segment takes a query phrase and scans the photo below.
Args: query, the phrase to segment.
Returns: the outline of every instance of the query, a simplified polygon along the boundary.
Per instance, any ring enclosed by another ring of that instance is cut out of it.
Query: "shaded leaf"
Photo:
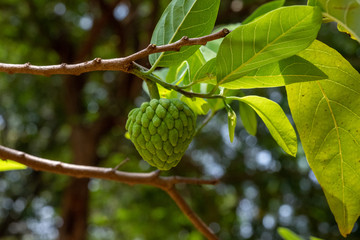
[[[1,160],[0,158],[0,171],[5,171],[16,170],[20,170],[25,169],[28,167],[24,165],[14,161],[8,160]]]
[[[337,22],[339,31],[345,32],[349,34],[352,38],[356,40],[360,43],[360,2],[356,0],[341,0],[343,1],[335,0],[309,0],[309,5],[321,7],[324,16],[329,20]]]
[[[259,7],[248,17],[242,22],[242,24],[246,24],[267,13],[283,6],[285,2],[285,0],[276,0],[264,4]]]
[[[320,27],[322,18],[320,10],[317,8],[305,6],[294,6],[290,7],[283,7],[266,14],[255,21],[239,27],[226,36],[221,44],[217,57],[217,80],[219,84],[237,80],[249,72],[270,63],[276,62],[294,55],[309,46],[315,38]]]
[[[164,11],[154,30],[151,41],[152,44],[161,45],[172,43],[180,39],[184,36],[192,37],[198,37],[210,34],[214,26],[219,6],[220,0],[214,0],[210,1],[206,0],[173,0]],[[200,46],[196,45],[197,46],[189,46],[181,48],[181,50],[177,52],[170,52],[151,54],[149,58],[151,65],[166,67],[174,64],[178,64],[192,55]]]
[[[301,83],[286,86],[289,104],[308,162],[324,191],[331,210],[334,215],[342,236],[345,236],[351,232],[356,221],[360,214],[360,143],[360,83],[359,85],[360,75],[337,51],[316,40],[311,46],[298,55],[313,63],[328,75],[328,79],[320,81]]]
[[[296,55],[289,58],[281,60],[281,61],[264,66],[250,72],[243,77],[234,81],[228,82],[220,85],[223,87],[231,89],[261,88],[270,87],[276,87],[288,85],[293,83],[311,81],[323,79],[327,78],[327,75],[317,67],[310,62]]]
[[[297,139],[296,134],[291,124],[283,111],[280,106],[276,103],[266,98],[257,96],[247,96],[243,97],[229,97],[228,99],[241,101],[247,104],[254,109],[254,110],[259,116],[263,121],[269,130],[269,131],[275,140],[284,151],[292,156],[296,156],[297,150]]]

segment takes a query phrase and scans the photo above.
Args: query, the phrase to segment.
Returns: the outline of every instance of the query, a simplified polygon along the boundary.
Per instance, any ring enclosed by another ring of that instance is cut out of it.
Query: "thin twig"
[[[128,158],[126,158],[122,161],[116,166],[112,169],[117,170],[125,164],[130,161],[130,158],[126,157]]]
[[[169,51],[179,51],[183,46],[200,45],[204,45],[208,42],[214,40],[225,37],[230,31],[224,28],[223,30],[206,36],[195,38],[190,38],[184,37],[174,43],[160,46],[158,46],[151,44],[146,48],[126,57],[120,58],[106,59],[96,58],[92,60],[80,63],[72,64],[63,63],[57,65],[39,66],[30,64],[32,63],[17,64],[0,63],[0,72],[3,72],[11,74],[17,73],[38,75],[49,76],[57,74],[75,75],[79,75],[83,73],[97,71],[121,71],[128,72],[132,62],[150,55],[150,54]]]
[[[196,136],[203,128],[204,127],[209,123],[212,118],[216,115],[217,111],[211,111],[210,115],[209,113],[208,115],[204,120],[200,126],[196,129],[194,136]]]

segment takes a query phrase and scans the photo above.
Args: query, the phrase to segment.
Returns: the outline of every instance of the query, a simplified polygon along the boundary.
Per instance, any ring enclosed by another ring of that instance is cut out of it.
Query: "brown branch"
[[[126,57],[121,58],[107,59],[96,58],[90,61],[74,64],[68,64],[64,63],[56,65],[41,66],[33,65],[29,63],[21,64],[14,64],[0,63],[0,72],[5,72],[11,74],[18,73],[38,75],[49,76],[57,74],[78,75],[88,72],[97,71],[122,71],[127,72],[132,62],[145,57],[151,54],[156,53],[170,51],[179,51],[183,46],[200,45],[204,45],[208,42],[214,40],[225,37],[230,32],[225,28],[218,32],[208,35],[196,38],[189,38],[185,36],[176,42],[166,45],[158,46],[151,44],[146,48]]]
[[[189,219],[193,224],[207,239],[212,240],[217,240],[218,238],[213,232],[196,214],[189,206],[179,193],[177,192],[175,188],[172,188],[167,191],[166,191],[169,195],[171,197],[181,210]]]
[[[19,151],[9,148],[0,145],[0,159],[5,160],[12,160],[23,164],[36,170],[66,175],[79,178],[95,178],[120,182],[125,183],[130,185],[141,184],[153,186],[161,189],[168,193],[171,198],[173,199],[180,209],[189,219],[197,229],[209,239],[218,239],[216,235],[211,230],[188,205],[175,188],[175,184],[181,183],[202,185],[203,184],[209,184],[214,185],[218,183],[219,179],[213,179],[209,180],[203,179],[189,178],[176,176],[164,177],[160,177],[160,171],[155,171],[148,173],[133,173],[115,170],[117,168],[107,168],[64,163],[59,161],[55,161],[38,157]]]

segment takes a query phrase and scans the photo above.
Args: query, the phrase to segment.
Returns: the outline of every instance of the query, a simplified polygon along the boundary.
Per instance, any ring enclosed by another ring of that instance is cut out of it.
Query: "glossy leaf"
[[[360,2],[357,0],[341,0],[343,1],[335,0],[309,0],[309,5],[321,7],[324,16],[328,20],[337,22],[339,30],[348,33],[352,38],[356,40],[360,43]]]
[[[289,58],[281,60],[281,61],[264,66],[252,71],[245,76],[237,80],[221,84],[221,86],[226,88],[233,89],[259,88],[272,87],[276,87],[283,86],[299,82],[313,81],[327,78],[327,75],[323,72],[317,67],[308,61],[296,55]]]
[[[263,121],[269,130],[270,133],[282,149],[287,153],[293,156],[296,156],[297,150],[297,139],[296,134],[291,124],[280,106],[276,103],[266,98],[257,96],[247,96],[243,97],[228,97],[232,100],[237,100],[247,104],[256,112]]]
[[[163,45],[175,42],[185,36],[191,37],[191,38],[203,36],[211,33],[215,23],[219,6],[220,0],[173,0],[164,11],[153,33],[151,41],[152,44]],[[149,60],[152,66],[153,65],[165,67],[179,63],[191,56],[200,46],[196,45],[197,46],[190,46],[181,48],[181,50],[177,52],[156,53],[149,56]]]
[[[248,133],[252,135],[256,135],[257,129],[257,120],[255,111],[248,105],[246,103],[240,102],[239,103],[239,112],[244,128],[246,129]]]
[[[322,70],[330,78],[320,81],[294,84],[286,87],[290,108],[308,161],[325,194],[331,210],[334,215],[341,233],[344,237],[351,232],[356,221],[360,214],[360,161],[360,83],[360,74],[337,52],[333,49],[320,42],[316,41],[308,48],[298,55],[312,62]]]
[[[28,167],[24,165],[14,161],[9,160],[5,160],[5,161],[0,159],[0,171],[5,171],[16,170],[20,170],[25,169]]]
[[[259,7],[248,17],[242,22],[242,24],[246,24],[267,13],[283,6],[285,2],[285,0],[276,0],[264,4]]]
[[[258,19],[248,24],[239,27],[226,36],[221,44],[217,57],[217,81],[220,84],[236,80],[253,70],[266,65],[289,57],[308,47],[316,37],[322,21],[321,13],[319,8],[304,6],[293,6],[291,7],[283,7],[266,14]]]

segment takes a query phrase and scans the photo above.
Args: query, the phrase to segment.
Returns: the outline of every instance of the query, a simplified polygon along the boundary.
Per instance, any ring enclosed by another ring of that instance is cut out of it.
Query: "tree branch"
[[[0,72],[5,72],[11,74],[18,73],[38,75],[49,76],[57,74],[75,75],[79,75],[83,73],[95,71],[122,71],[127,72],[132,62],[150,55],[150,54],[169,51],[179,51],[183,46],[200,45],[204,45],[208,42],[214,40],[225,37],[230,31],[225,28],[218,32],[208,35],[196,38],[189,38],[185,36],[176,42],[166,45],[158,46],[151,44],[144,49],[126,57],[121,58],[107,59],[96,58],[90,61],[74,64],[68,64],[64,63],[56,65],[41,66],[33,65],[29,63],[21,64],[14,64],[0,63]]]
[[[55,161],[38,157],[19,151],[9,148],[0,145],[0,159],[5,160],[12,160],[23,164],[36,170],[48,172],[57,174],[61,174],[79,178],[95,178],[120,182],[131,185],[140,184],[148,185],[162,189],[173,199],[180,209],[189,219],[197,229],[209,239],[218,239],[216,235],[211,230],[188,205],[175,188],[175,185],[180,183],[201,185],[206,184],[214,185],[218,183],[220,179],[202,179],[173,176],[167,177],[161,177],[159,170],[148,173],[133,173],[115,170],[117,168],[107,168],[72,164]]]

